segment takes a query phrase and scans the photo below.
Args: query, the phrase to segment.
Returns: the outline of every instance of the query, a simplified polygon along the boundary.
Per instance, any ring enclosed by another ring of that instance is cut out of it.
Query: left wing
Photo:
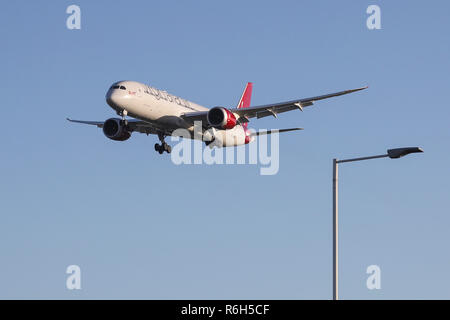
[[[322,100],[355,92],[369,88],[367,86],[360,88],[342,91],[334,93],[313,97],[288,101],[279,103],[270,104],[244,108],[234,108],[229,110],[240,117],[238,120],[242,123],[248,122],[248,119],[253,117],[260,118],[268,116],[272,116],[277,117],[277,114],[297,109],[303,111],[303,107],[311,106],[316,101]],[[205,124],[207,120],[206,116],[208,111],[203,111],[201,112],[194,112],[186,113],[181,116],[183,119],[193,121],[202,120]]]
[[[70,122],[85,124],[91,125],[95,125],[99,128],[103,128],[103,126],[104,122],[96,121],[89,121],[77,120],[73,120],[69,118],[66,118],[66,120],[68,120]]]
[[[166,134],[166,135],[170,135],[172,133],[166,128],[159,128],[147,122],[139,120],[128,120],[128,129],[133,132],[138,132],[148,134],[157,134],[158,132],[162,132]],[[79,123],[83,124],[94,125],[98,127],[99,128],[103,128],[103,126],[104,122],[96,121],[73,120],[68,118],[66,119],[69,121],[75,123]]]

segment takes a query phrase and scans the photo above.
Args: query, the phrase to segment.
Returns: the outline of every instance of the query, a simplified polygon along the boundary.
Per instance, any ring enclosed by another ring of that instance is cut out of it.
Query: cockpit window
[[[110,87],[111,91],[113,89],[117,89],[126,90],[126,87],[122,85],[114,85]]]

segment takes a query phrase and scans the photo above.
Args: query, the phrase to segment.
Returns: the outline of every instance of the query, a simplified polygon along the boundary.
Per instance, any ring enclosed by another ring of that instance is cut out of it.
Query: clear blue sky
[[[395,160],[380,159],[340,166],[340,228],[341,295],[342,299],[450,298],[449,121],[450,48],[449,1],[346,1],[34,1],[6,1],[0,10],[2,120],[0,200],[0,298],[206,298],[329,299],[331,295],[331,186],[332,158],[379,154],[392,147],[421,145],[426,153]],[[260,176],[258,166],[177,166],[153,150],[156,137],[137,134],[123,144],[106,139],[100,129],[67,123],[66,116],[101,121],[114,115],[104,100],[105,92],[112,82],[125,79],[140,81],[210,107],[235,105],[247,80],[254,82],[253,104],[264,104],[370,85],[370,90],[320,102],[306,110],[250,122],[256,128],[305,127],[304,131],[280,135],[280,172],[273,176]],[[69,291],[65,287],[67,265],[78,264],[82,271],[82,291]],[[369,31],[366,27],[366,7],[378,3],[382,12],[382,30]],[[72,4],[82,7],[82,30],[67,30],[65,8]],[[366,289],[366,267],[375,263],[382,267],[381,291]]]

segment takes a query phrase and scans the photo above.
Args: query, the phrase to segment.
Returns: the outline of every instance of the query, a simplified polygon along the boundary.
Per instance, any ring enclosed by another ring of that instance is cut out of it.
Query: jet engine
[[[211,109],[210,109],[207,114],[207,119],[210,125],[213,127],[221,129],[231,129],[235,127],[237,123],[237,120],[233,113],[227,109],[222,107],[215,107]]]
[[[110,139],[117,141],[124,141],[130,138],[131,134],[131,133],[123,123],[121,119],[117,118],[111,118],[107,120],[106,120],[103,125],[103,134]]]

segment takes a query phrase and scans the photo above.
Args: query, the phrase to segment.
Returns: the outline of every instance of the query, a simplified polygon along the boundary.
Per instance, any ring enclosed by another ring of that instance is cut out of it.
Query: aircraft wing
[[[240,117],[251,118],[255,117],[259,119],[260,118],[268,116],[272,116],[277,117],[277,114],[297,109],[303,111],[303,107],[311,106],[316,101],[322,100],[351,93],[362,90],[366,89],[368,87],[356,88],[358,89],[347,90],[329,94],[313,97],[295,100],[288,101],[279,103],[256,106],[240,109],[231,109],[230,111],[239,115]]]
[[[234,108],[229,110],[239,116],[239,121],[242,123],[248,122],[248,119],[253,117],[260,118],[268,116],[272,116],[277,117],[277,114],[297,109],[303,111],[303,107],[311,106],[316,101],[322,100],[355,92],[363,90],[369,87],[365,86],[360,88],[342,91],[334,93],[318,96],[271,104],[256,106],[245,108]],[[183,114],[181,117],[186,120],[194,121],[198,120],[207,121],[206,114],[207,116],[207,111],[203,111],[201,112],[191,112]]]
[[[139,120],[128,120],[128,127],[130,131],[137,132],[148,134],[156,134],[159,132],[163,132],[168,135],[172,133],[165,128],[158,128],[151,124],[147,122]],[[75,120],[67,118],[67,120],[74,123],[78,123],[97,126],[99,128],[103,128],[104,121],[93,121]]]
[[[82,124],[95,125],[100,128],[102,128],[104,123],[104,121],[100,122],[101,121],[89,121],[79,120],[75,120],[68,118],[66,118],[69,122],[80,123]]]

